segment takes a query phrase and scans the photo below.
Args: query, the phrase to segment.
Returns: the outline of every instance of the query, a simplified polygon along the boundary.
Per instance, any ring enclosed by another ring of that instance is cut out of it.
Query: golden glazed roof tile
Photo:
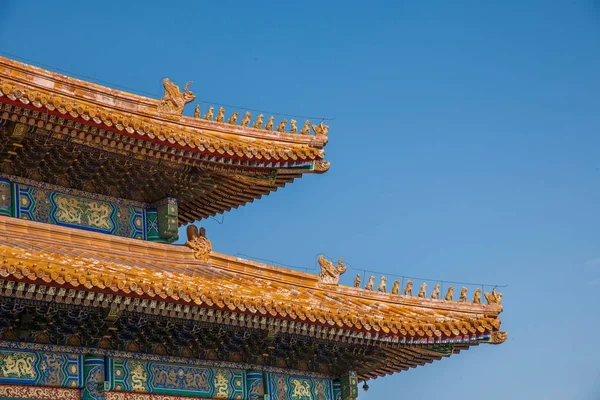
[[[329,169],[329,162],[324,160],[324,147],[328,141],[326,126],[314,126],[315,135],[272,131],[229,123],[193,118],[159,110],[165,99],[157,100],[112,89],[0,57],[0,156],[4,161],[0,167],[0,172],[47,183],[57,182],[77,190],[151,204],[167,197],[178,198],[179,225],[228,211],[267,195],[307,173],[323,173]],[[173,101],[166,108],[179,107],[180,103]],[[10,141],[15,146],[2,146]]]
[[[0,275],[4,279],[138,298],[162,301],[196,307],[234,311],[244,314],[262,316],[279,320],[339,329],[354,334],[386,340],[430,343],[477,340],[499,331],[501,306],[453,302],[367,291],[355,288],[321,284],[317,276],[249,261],[213,252],[206,263],[198,261],[187,247],[160,244],[87,232],[4,217],[0,217]]]
[[[287,162],[299,160],[308,161],[321,161],[324,156],[323,148],[327,142],[327,130],[323,131],[322,127],[315,126],[316,135],[281,132],[179,115],[165,114],[159,110],[162,101],[125,92],[77,79],[5,58],[0,56],[0,102],[2,97],[22,105],[57,113],[63,116],[115,132],[149,141],[157,141],[184,151],[199,152],[243,159]],[[321,172],[325,166],[320,165],[316,172]]]

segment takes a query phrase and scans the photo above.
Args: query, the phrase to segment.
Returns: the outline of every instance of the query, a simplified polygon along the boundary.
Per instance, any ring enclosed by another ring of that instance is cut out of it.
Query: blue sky
[[[332,117],[327,157],[332,167],[326,175],[306,177],[269,196],[215,220],[202,221],[217,252],[239,253],[313,269],[317,253],[344,258],[352,267],[435,279],[505,284],[503,327],[510,335],[502,346],[483,345],[437,363],[370,382],[370,392],[360,392],[360,400],[484,397],[488,399],[600,399],[600,352],[596,339],[600,325],[600,1],[505,1],[287,2],[15,1],[0,1],[0,50],[57,68],[162,96],[161,78],[167,76],[180,84],[192,79],[198,99],[293,114]],[[356,271],[350,270],[344,278],[349,284]]]

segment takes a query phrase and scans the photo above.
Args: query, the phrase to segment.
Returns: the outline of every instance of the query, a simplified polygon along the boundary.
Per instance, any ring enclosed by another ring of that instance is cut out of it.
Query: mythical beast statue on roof
[[[165,93],[159,104],[158,109],[159,113],[173,114],[178,116],[182,115],[185,105],[194,100],[196,96],[188,89],[191,84],[191,81],[187,82],[184,87],[184,92],[182,93],[177,85],[172,82],[167,78],[163,78],[163,84]]]
[[[328,284],[339,284],[339,279],[342,274],[348,269],[343,263],[343,258],[340,258],[337,262],[338,266],[334,266],[332,262],[326,259],[324,256],[321,255],[317,258],[321,268],[320,275],[320,282]]]

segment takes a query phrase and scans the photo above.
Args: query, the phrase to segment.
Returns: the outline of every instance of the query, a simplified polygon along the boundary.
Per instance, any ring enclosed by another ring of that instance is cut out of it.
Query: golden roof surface
[[[379,366],[363,376],[374,377],[412,367],[438,358],[439,354],[432,352],[429,359],[416,358],[414,365],[403,363],[395,365],[391,354],[404,351],[402,345],[457,343],[457,349],[482,342],[500,343],[507,335],[499,331],[502,306],[498,304],[474,304],[396,295],[321,283],[318,276],[244,260],[215,252],[210,253],[207,263],[197,260],[192,250],[186,247],[147,242],[4,217],[0,217],[0,279],[43,286],[54,287],[53,293],[64,288],[63,297],[69,291],[102,294],[122,298],[138,299],[130,304],[152,313],[161,310],[178,310],[183,318],[197,318],[207,310],[218,310],[221,320],[250,327],[270,326],[279,330],[349,343],[368,343],[389,346],[390,367]],[[102,298],[91,296],[78,296],[89,304],[102,305]],[[416,351],[429,355],[427,348]],[[175,305],[166,308],[161,303]]]

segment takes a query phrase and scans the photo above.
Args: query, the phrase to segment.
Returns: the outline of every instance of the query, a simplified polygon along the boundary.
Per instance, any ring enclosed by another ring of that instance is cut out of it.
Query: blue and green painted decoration
[[[241,400],[245,399],[246,385],[246,378],[245,371],[221,368],[203,367],[188,365],[126,359],[110,359],[109,364],[109,379],[111,390],[119,391],[177,395],[182,396],[195,396],[199,397],[237,399]]]
[[[356,378],[351,375],[339,382],[317,377],[262,371],[237,369],[210,362],[205,365],[190,365],[139,358],[120,358],[107,355],[75,354],[46,351],[0,348],[0,384],[6,384],[74,388],[80,389],[82,400],[104,400],[106,391],[154,394],[206,398],[218,398],[235,400],[356,400]],[[348,390],[350,397],[345,397]]]
[[[176,199],[167,198],[152,204],[129,201],[80,191],[13,176],[0,174],[0,215],[10,216],[18,218],[87,230],[102,233],[151,241],[172,242],[178,239],[178,209]]]
[[[83,382],[82,368],[83,362],[83,355],[23,350],[14,350],[0,349],[0,384],[11,384],[40,386],[63,387],[81,387]]]

